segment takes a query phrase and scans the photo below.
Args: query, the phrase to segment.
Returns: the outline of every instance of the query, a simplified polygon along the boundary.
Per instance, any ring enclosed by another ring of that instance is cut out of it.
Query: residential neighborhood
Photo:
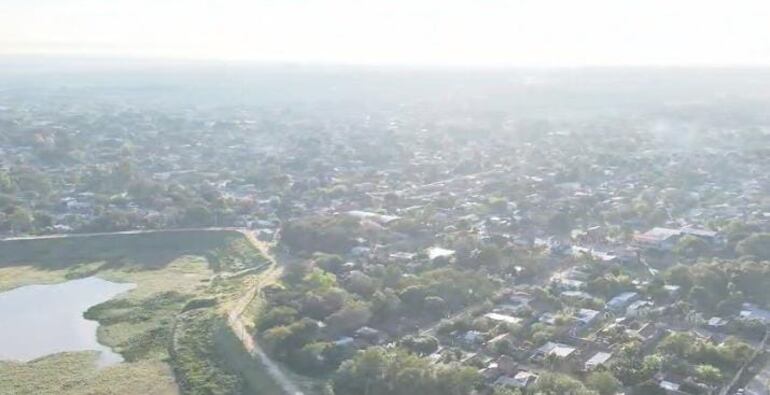
[[[13,91],[0,92],[0,235],[4,238],[135,230],[237,228],[254,232],[258,239],[275,246],[282,269],[280,279],[263,290],[265,302],[253,319],[252,336],[263,345],[268,356],[314,385],[319,394],[405,393],[393,386],[423,388],[426,394],[749,394],[766,371],[768,326],[770,325],[770,128],[762,116],[737,123],[695,109],[680,118],[654,111],[633,115],[529,118],[492,112],[472,98],[443,100],[437,95],[430,103],[398,97],[372,103],[205,107],[126,104],[118,99],[95,102],[63,93],[36,101],[13,100]],[[394,392],[366,392],[372,386],[389,386]],[[368,377],[370,368],[387,379]]]

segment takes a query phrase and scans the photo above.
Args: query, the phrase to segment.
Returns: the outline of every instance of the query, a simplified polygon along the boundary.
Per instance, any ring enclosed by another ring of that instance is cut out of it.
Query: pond
[[[98,363],[102,367],[123,361],[121,356],[102,344],[98,343],[96,334],[98,322],[83,319],[83,313],[92,306],[99,304],[135,287],[135,284],[111,282],[94,277],[90,277],[57,284],[26,286],[0,293],[0,360],[29,361],[47,355],[67,351],[95,350],[100,352]]]

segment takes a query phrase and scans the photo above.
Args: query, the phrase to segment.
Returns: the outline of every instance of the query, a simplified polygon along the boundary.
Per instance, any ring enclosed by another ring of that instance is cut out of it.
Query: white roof
[[[522,320],[519,318],[508,315],[496,313],[492,312],[493,313],[488,313],[483,316],[487,318],[495,321],[499,321],[514,324],[518,324]]]
[[[548,342],[543,346],[538,349],[538,351],[544,354],[551,355],[555,355],[561,358],[565,358],[572,354],[576,349],[573,347],[560,343]]]
[[[612,357],[611,353],[602,352],[598,352],[592,356],[585,364],[585,368],[592,368],[601,365],[605,363]]]
[[[449,257],[455,254],[454,250],[447,249],[440,247],[432,247],[428,249],[428,255],[431,260],[441,257]]]
[[[681,234],[681,230],[677,229],[663,228],[657,227],[639,235],[635,238],[647,241],[657,242],[661,242],[666,240],[672,237],[677,236]]]
[[[678,391],[680,387],[681,386],[677,383],[670,382],[665,380],[663,380],[659,383],[660,387],[666,390],[673,391]]]

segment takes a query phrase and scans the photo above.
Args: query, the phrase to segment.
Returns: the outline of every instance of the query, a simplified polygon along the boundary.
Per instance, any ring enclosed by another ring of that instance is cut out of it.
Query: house
[[[373,221],[382,225],[385,225],[400,218],[399,216],[386,215],[370,212],[356,210],[352,210],[345,213],[350,217],[355,218],[361,220],[368,220]]]
[[[729,323],[729,321],[723,318],[715,316],[716,317],[712,317],[707,321],[706,326],[712,329],[716,330],[720,330],[725,328]]]
[[[610,353],[600,351],[595,353],[592,357],[587,360],[584,365],[584,371],[588,372],[592,371],[598,367],[602,366],[606,366],[607,362],[612,358],[612,354]]]
[[[651,301],[645,300],[637,300],[629,305],[626,309],[626,315],[630,317],[641,317],[647,315],[651,311],[655,304]]]
[[[644,233],[635,235],[634,237],[634,241],[637,246],[644,248],[652,249],[660,251],[670,251],[674,247],[681,236],[681,231],[677,229],[664,228],[656,227]]]
[[[443,248],[441,247],[435,246],[427,249],[427,253],[430,260],[434,260],[438,259],[443,258],[447,259],[452,257],[455,255],[455,251],[453,250]]]
[[[556,325],[557,317],[558,316],[554,313],[550,312],[544,312],[538,319],[539,322],[550,325]]]
[[[593,299],[593,296],[583,291],[563,291],[560,295],[564,300],[575,303],[589,300]]]
[[[479,344],[483,341],[483,335],[480,331],[470,330],[463,335],[461,339],[463,342],[470,345]]]
[[[618,314],[624,312],[628,306],[639,298],[638,293],[634,292],[624,292],[614,297],[606,303],[606,308],[614,313]]]
[[[395,261],[404,263],[405,262],[409,262],[413,261],[417,254],[413,253],[403,252],[394,252],[389,255],[390,258]]]
[[[765,310],[758,307],[750,303],[744,303],[741,311],[739,315],[739,319],[746,321],[758,321],[764,324],[770,323],[770,311]]]
[[[529,305],[533,298],[529,294],[521,293],[516,293],[508,296],[508,303],[501,304],[496,307],[495,311],[503,312],[511,314],[519,314],[529,309]]]
[[[587,328],[595,324],[600,316],[601,312],[592,309],[580,308],[575,314],[575,318],[577,322],[580,327]]]
[[[354,338],[357,340],[369,343],[370,344],[378,344],[382,343],[383,339],[385,338],[380,331],[367,326],[365,326],[358,329],[354,332]]]
[[[514,374],[518,365],[514,359],[510,356],[506,355],[501,355],[496,361],[500,370],[503,374],[510,375]]]
[[[666,285],[662,288],[668,293],[668,297],[671,298],[675,298],[679,297],[681,288],[681,286],[677,285]]]
[[[588,275],[584,272],[575,268],[570,268],[570,269],[554,274],[551,278],[551,283],[555,285],[559,289],[563,291],[578,290],[585,288],[585,283],[588,279]]]
[[[718,232],[690,227],[684,227],[680,230],[683,235],[688,235],[700,238],[712,244],[716,244],[720,242],[720,236]]]
[[[654,323],[650,322],[644,324],[636,330],[631,329],[627,331],[628,334],[635,337],[641,341],[641,346],[644,350],[654,345],[666,334],[666,331],[662,329]]]
[[[692,227],[683,227],[679,229],[663,228],[656,227],[644,233],[635,235],[634,240],[635,244],[640,247],[666,252],[671,251],[681,237],[687,235],[697,237],[706,241],[712,244],[716,244],[721,241],[718,233],[710,230],[699,229]]]
[[[335,341],[333,343],[334,346],[340,346],[340,347],[354,344],[354,340],[352,337],[344,336],[345,337],[341,337]]]
[[[488,313],[484,315],[484,317],[495,322],[500,323],[515,324],[519,324],[522,320],[521,318],[515,317],[508,315],[497,313],[491,312],[493,313]]]
[[[498,378],[494,383],[495,386],[512,387],[522,389],[526,388],[537,380],[538,375],[529,371],[525,370],[521,370],[513,376],[504,375]]]
[[[559,360],[565,360],[569,358],[575,354],[576,348],[571,346],[560,343],[552,342],[548,342],[536,350],[533,356],[534,359],[544,359],[549,356],[553,356]]]

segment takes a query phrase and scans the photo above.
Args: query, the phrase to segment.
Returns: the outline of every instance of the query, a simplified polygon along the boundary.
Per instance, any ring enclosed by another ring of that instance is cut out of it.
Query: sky
[[[376,1],[360,0],[0,0],[0,53],[183,59],[237,60],[241,61],[405,65],[513,66],[612,66],[616,65],[747,66],[770,65],[770,2],[763,0],[384,0]]]

